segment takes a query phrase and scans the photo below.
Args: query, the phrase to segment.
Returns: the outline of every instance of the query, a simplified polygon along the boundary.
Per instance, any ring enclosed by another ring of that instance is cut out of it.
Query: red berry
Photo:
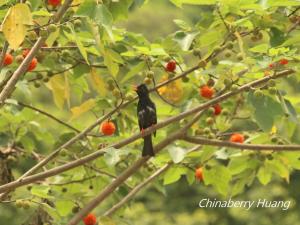
[[[7,53],[6,53],[4,58],[3,65],[6,66],[12,64],[13,60],[13,56],[11,54]]]
[[[48,4],[54,6],[54,7],[58,6],[61,2],[61,0],[48,0]]]
[[[286,59],[284,58],[280,60],[279,63],[280,65],[284,65],[288,64],[289,61]]]
[[[272,62],[270,65],[269,63],[269,68],[271,68],[271,70],[274,66],[274,64]]]
[[[206,85],[205,85],[201,87],[200,90],[200,95],[205,98],[209,98],[208,99],[212,98],[212,96],[213,96],[215,92],[213,88]]]
[[[243,143],[245,138],[244,137],[242,134],[236,133],[234,134],[232,134],[230,138],[230,142],[241,143]]]
[[[28,67],[27,71],[31,71],[35,69],[37,65],[38,62],[36,58],[33,58]]]
[[[84,224],[87,225],[96,225],[97,222],[96,217],[94,214],[91,213],[87,215],[83,220]]]
[[[24,50],[23,50],[22,54],[24,58],[29,54],[30,50],[31,49],[26,49]]]
[[[107,122],[103,122],[100,126],[101,132],[105,135],[109,135],[107,136],[114,134],[116,129],[116,127],[114,123],[110,121],[105,121]]]
[[[203,181],[203,170],[200,166],[200,168],[197,168],[195,172],[195,176],[197,180],[202,181]]]
[[[214,115],[219,115],[221,113],[222,109],[222,107],[218,104],[217,104],[213,106],[214,110]]]
[[[174,72],[176,68],[176,62],[173,60],[172,60],[168,62],[165,67],[166,71],[170,72]]]

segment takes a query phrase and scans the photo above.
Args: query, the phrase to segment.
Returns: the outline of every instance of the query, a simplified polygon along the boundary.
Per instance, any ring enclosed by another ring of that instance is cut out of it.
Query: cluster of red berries
[[[13,63],[14,59],[12,55],[8,53],[6,53],[3,61],[3,65],[6,66],[7,66]],[[31,71],[35,69],[38,63],[38,62],[36,58],[33,58],[29,65],[27,69],[27,71]],[[30,50],[28,49],[27,49],[23,51],[22,56],[25,58],[28,54]]]
[[[287,59],[283,58],[284,59],[280,59],[278,62],[269,64],[269,68],[272,69],[276,67],[278,65],[279,65],[283,66],[288,64],[289,62]]]

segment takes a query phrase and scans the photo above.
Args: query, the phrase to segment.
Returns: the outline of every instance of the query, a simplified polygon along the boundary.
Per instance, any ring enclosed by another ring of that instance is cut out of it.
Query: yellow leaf
[[[183,91],[182,87],[181,82],[180,80],[176,80],[158,89],[159,94],[166,98],[168,100],[174,103],[178,102],[182,99],[183,95]],[[167,80],[168,78],[167,76],[163,76],[160,82],[163,82]]]
[[[10,8],[2,24],[2,30],[6,39],[8,42],[11,48],[15,50],[19,47],[24,40],[26,35],[26,31],[27,29],[26,25],[32,25],[32,17],[29,6],[26,4],[20,3]]]
[[[53,94],[54,101],[57,107],[61,109],[63,108],[66,97],[69,97],[67,96],[66,95],[66,86],[65,79],[64,75],[60,75],[62,74],[54,76],[49,80],[49,81],[46,86],[52,91],[52,96]]]
[[[84,0],[73,0],[73,4],[71,4],[75,6],[73,7],[71,8],[76,12],[79,6]]]
[[[94,68],[92,68],[91,71],[91,75],[92,85],[97,92],[102,96],[105,96],[107,92],[106,88],[105,83],[102,78],[100,74],[98,74],[96,69]]]
[[[71,108],[72,115],[71,120],[78,118],[79,116],[88,111],[94,107],[96,102],[95,101],[94,99],[90,99],[86,101],[79,106]]]

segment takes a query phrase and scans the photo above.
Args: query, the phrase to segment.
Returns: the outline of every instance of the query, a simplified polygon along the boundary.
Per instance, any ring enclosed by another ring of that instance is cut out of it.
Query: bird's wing
[[[138,112],[138,121],[140,130],[142,130],[143,127],[144,129],[145,114],[145,110],[141,110],[139,111]]]

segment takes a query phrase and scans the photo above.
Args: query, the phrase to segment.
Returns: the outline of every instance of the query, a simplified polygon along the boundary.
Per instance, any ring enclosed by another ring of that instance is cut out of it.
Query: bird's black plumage
[[[151,100],[149,96],[149,92],[146,85],[142,84],[138,86],[136,91],[138,95],[139,99],[137,109],[137,113],[139,126],[140,130],[146,129],[147,128],[157,123],[156,107],[154,103]],[[151,133],[150,135],[146,135],[144,138],[144,144],[143,149],[142,156],[154,156],[154,152],[152,142],[152,138]],[[154,137],[156,133],[157,132],[154,132]]]

